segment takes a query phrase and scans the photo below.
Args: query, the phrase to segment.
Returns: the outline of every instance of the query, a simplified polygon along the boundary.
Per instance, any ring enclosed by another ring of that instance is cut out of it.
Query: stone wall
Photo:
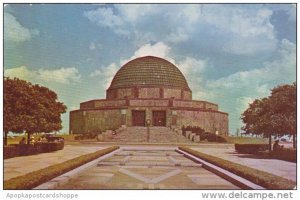
[[[95,108],[107,107],[111,107],[126,106],[126,100],[101,100],[97,101],[96,99],[95,104]]]
[[[192,93],[193,92],[184,90],[183,93],[183,99],[188,100],[192,100]]]
[[[80,103],[80,109],[83,109],[94,108],[95,104],[93,103],[96,101],[90,101],[86,102]]]
[[[84,124],[83,112],[81,111],[71,111],[70,114],[69,129],[69,133],[72,134],[81,134],[83,132]]]
[[[165,107],[169,105],[169,100],[130,100],[130,101],[129,105],[132,106],[154,106],[158,107],[162,106]]]
[[[113,130],[118,128],[122,125],[125,124],[125,116],[121,114],[120,110],[118,109],[114,109],[112,110],[101,110],[83,111],[79,111],[71,112],[70,115],[70,133],[77,134],[83,134],[87,133],[101,130],[102,131],[109,130]]]
[[[108,90],[107,89],[107,94],[106,98],[110,100],[111,99],[123,99],[126,97],[130,99],[135,98],[147,99],[151,98],[156,99],[162,98],[167,99],[171,98],[180,99],[190,100],[192,99],[192,95],[191,91],[183,90],[181,88],[163,87],[157,87],[153,86],[153,87],[148,86],[150,87],[136,86],[138,87],[123,88],[119,88]]]
[[[228,134],[228,115],[224,113],[218,112],[200,111],[190,110],[177,110],[177,126],[182,127],[183,125],[186,126],[198,126],[202,128],[206,131],[209,132],[214,133],[218,130],[219,134],[226,135]]]
[[[164,98],[170,98],[181,99],[181,89],[174,89],[168,88],[164,88]]]
[[[139,88],[139,98],[160,98],[160,88]]]
[[[124,99],[125,97],[130,98],[134,98],[134,95],[132,91],[132,88],[125,88],[123,89],[119,89],[115,90],[117,91],[117,98],[120,99]]]
[[[176,107],[184,107],[195,108],[199,108],[204,109],[204,106],[205,102],[197,101],[186,101],[174,100],[173,102],[173,106]]]
[[[206,102],[205,107],[206,109],[213,110],[218,110],[218,105],[217,104],[213,104],[208,102]]]

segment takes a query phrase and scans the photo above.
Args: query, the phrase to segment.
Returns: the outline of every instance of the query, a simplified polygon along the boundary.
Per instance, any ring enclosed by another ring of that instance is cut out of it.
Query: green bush
[[[258,185],[259,185],[268,189],[292,189],[296,186],[295,182],[269,173],[252,168],[242,165],[226,160],[213,156],[208,155],[198,151],[193,150],[187,147],[179,147],[179,149],[191,154],[204,160],[217,166],[229,171],[250,181]]]
[[[74,138],[74,140],[83,140],[84,138],[84,136],[82,135],[75,135]]]
[[[3,155],[4,159],[10,158],[14,157],[19,156],[19,151],[17,147],[12,145],[8,145],[10,146],[4,146],[4,153]]]
[[[41,150],[41,152],[50,152],[54,151],[61,150],[64,148],[64,142],[47,142],[43,143],[37,144],[37,148],[40,148]]]
[[[226,138],[222,137],[222,136],[211,133],[208,133],[206,137],[207,141],[210,142],[218,142],[222,143],[227,142]]]
[[[297,163],[295,162],[297,162],[297,151],[296,149],[286,148],[282,148],[284,149],[278,149],[277,151],[273,151],[272,154],[271,152],[272,158],[288,161]]]
[[[235,144],[235,150],[240,153],[245,153],[252,154],[256,153],[260,151],[266,151],[268,148],[268,144]]]
[[[50,152],[54,151],[61,150],[64,148],[64,142],[44,142],[40,143],[37,143],[28,145],[26,144],[17,144],[9,145],[4,147],[4,159],[10,158],[18,156],[23,156],[32,155],[40,153]]]
[[[8,189],[12,190],[21,189],[26,190],[31,189],[56,177],[89,162],[99,157],[109,153],[119,148],[118,146],[115,146],[97,151],[93,153],[91,153],[74,158],[61,163],[50,166],[33,172],[4,181],[4,189],[8,190]]]

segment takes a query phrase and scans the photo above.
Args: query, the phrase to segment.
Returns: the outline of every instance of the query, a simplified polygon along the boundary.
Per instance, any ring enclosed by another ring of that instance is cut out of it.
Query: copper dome
[[[158,85],[161,86],[165,86],[178,87],[178,88],[190,90],[190,89],[185,78],[179,69],[175,65],[164,59],[158,57],[150,56],[146,56],[144,57],[140,57],[130,61],[121,67],[114,77],[112,81],[109,89],[113,89],[117,88],[137,86],[141,85],[144,86],[154,86]]]

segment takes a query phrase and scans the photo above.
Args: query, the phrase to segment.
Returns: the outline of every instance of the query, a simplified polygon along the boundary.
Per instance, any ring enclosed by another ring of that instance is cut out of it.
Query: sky
[[[48,87],[57,93],[60,101],[64,102],[67,107],[67,113],[62,115],[63,125],[62,134],[69,131],[69,111],[79,109],[80,103],[88,100],[105,98],[106,91],[114,75],[121,66],[130,60],[142,56],[150,55],[164,58],[175,64],[184,74],[193,93],[193,99],[210,101],[218,104],[220,110],[229,113],[229,132],[234,135],[243,125],[240,119],[241,114],[254,99],[265,97],[269,95],[271,89],[280,84],[290,84],[296,80],[296,4],[5,4],[4,9],[4,76],[15,77]]]

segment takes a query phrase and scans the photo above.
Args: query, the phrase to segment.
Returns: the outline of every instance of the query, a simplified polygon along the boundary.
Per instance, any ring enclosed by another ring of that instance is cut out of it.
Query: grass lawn
[[[230,135],[227,139],[228,143],[239,144],[268,144],[268,140],[267,138],[251,137],[230,137]]]

